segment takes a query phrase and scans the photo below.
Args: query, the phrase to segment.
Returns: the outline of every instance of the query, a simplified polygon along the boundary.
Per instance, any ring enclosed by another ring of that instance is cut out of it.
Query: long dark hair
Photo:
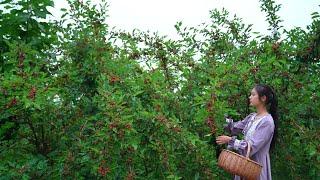
[[[266,103],[268,110],[272,117],[273,118],[275,127],[273,137],[271,143],[271,149],[273,150],[275,146],[275,143],[277,138],[278,130],[277,132],[278,126],[278,104],[277,97],[274,90],[270,86],[261,84],[258,84],[254,87],[258,94],[259,98],[263,97],[261,96],[266,96]]]

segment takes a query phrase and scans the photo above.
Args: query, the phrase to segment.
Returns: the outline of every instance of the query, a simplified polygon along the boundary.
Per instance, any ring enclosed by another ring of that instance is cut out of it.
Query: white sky
[[[259,0],[109,0],[109,18],[106,20],[109,26],[128,31],[131,31],[136,28],[144,31],[149,30],[152,32],[158,31],[160,35],[167,35],[172,38],[176,38],[177,36],[174,26],[177,21],[183,21],[183,24],[189,26],[195,26],[203,22],[209,21],[209,11],[215,8],[222,9],[223,6],[229,11],[231,15],[235,14],[239,17],[243,18],[244,22],[249,24],[253,24],[253,31],[267,33],[267,23],[265,20],[265,15],[260,10],[260,5]],[[284,21],[282,24],[286,29],[290,29],[296,26],[305,28],[305,26],[311,23],[311,13],[316,11],[320,12],[320,0],[274,0],[278,3],[283,4],[279,14]],[[49,10],[58,18],[60,14],[57,10],[68,5],[64,0],[55,0],[56,9]],[[99,2],[99,0],[92,0],[92,2]]]

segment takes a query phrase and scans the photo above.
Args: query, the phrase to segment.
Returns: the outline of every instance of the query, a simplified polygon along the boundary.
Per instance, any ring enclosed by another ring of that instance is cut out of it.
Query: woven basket
[[[250,143],[248,143],[248,149],[247,153],[245,157],[236,153],[225,149],[220,153],[218,161],[218,166],[225,170],[226,171],[232,174],[240,176],[243,178],[250,180],[257,180],[261,172],[262,167],[263,166],[258,163],[254,161],[249,159],[249,156],[251,148]]]

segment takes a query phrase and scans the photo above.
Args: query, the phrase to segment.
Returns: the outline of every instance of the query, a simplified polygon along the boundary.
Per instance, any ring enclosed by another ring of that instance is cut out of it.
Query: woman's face
[[[264,104],[263,101],[261,101],[257,92],[255,88],[254,87],[251,91],[251,94],[249,98],[250,102],[250,106],[251,106],[255,107],[260,106]],[[263,97],[262,100],[264,100]]]

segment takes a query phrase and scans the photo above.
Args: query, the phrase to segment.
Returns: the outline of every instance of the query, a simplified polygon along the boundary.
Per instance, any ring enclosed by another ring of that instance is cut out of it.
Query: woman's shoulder
[[[268,122],[272,124],[274,127],[274,120],[271,114],[268,114],[266,118]]]
[[[246,118],[250,118],[256,115],[256,112],[252,112],[246,116]]]
[[[274,124],[273,118],[271,114],[267,114],[269,115],[266,115],[266,117],[264,117],[262,121],[261,120],[260,125],[267,125],[268,127],[268,125],[272,127],[272,129],[275,125]]]
[[[254,112],[253,112],[249,114],[243,118],[242,122],[248,123],[252,118],[255,114]]]

